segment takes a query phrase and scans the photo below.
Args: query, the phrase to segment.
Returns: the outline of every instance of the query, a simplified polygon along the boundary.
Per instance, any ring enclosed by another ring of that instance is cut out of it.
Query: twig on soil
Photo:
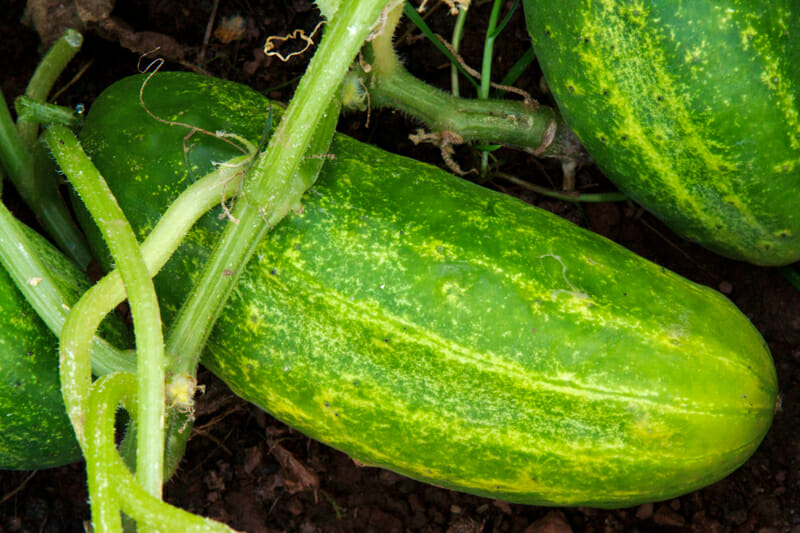
[[[214,0],[204,36],[202,45],[197,57],[197,63],[201,65],[204,61],[207,48],[214,25],[219,5],[219,0]]]
[[[28,482],[36,475],[38,471],[32,471],[18,486],[11,491],[4,495],[0,500],[0,505],[4,504],[4,503],[10,499],[19,492],[24,489]]]

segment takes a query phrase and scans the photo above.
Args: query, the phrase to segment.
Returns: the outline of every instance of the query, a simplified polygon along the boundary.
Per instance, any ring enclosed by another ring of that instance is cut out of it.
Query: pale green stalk
[[[160,497],[162,490],[164,447],[165,390],[164,349],[159,308],[155,290],[140,251],[139,244],[133,231],[105,181],[86,155],[72,132],[64,126],[52,125],[46,132],[47,141],[61,169],[68,177],[99,228],[124,281],[133,318],[137,347],[137,395],[139,410],[136,417],[140,428],[137,446],[137,478],[145,489],[155,497]]]
[[[122,533],[121,504],[116,479],[122,475],[108,466],[114,463],[114,457],[117,453],[112,437],[115,433],[115,416],[118,405],[123,399],[127,399],[130,407],[135,397],[136,382],[133,374],[120,372],[101,377],[92,385],[89,397],[86,421],[86,441],[84,447],[84,457],[86,462],[88,489],[91,500],[91,514],[93,531],[108,533]]]
[[[166,503],[152,496],[142,488],[125,465],[116,449],[114,439],[115,431],[114,414],[118,405],[122,402],[133,415],[137,412],[137,384],[135,376],[122,372],[99,378],[92,388],[87,419],[87,432],[92,438],[88,445],[87,464],[90,474],[90,486],[100,486],[104,497],[110,501],[96,502],[94,493],[92,501],[92,518],[95,531],[106,531],[105,527],[116,528],[120,508],[139,524],[162,532],[201,533],[234,533],[233,529],[221,523],[189,513]]]
[[[0,205],[0,260],[5,268],[27,300],[50,330],[58,337],[61,333],[73,302],[58,283],[52,272],[40,258],[37,249],[30,240],[29,234],[1,202]],[[87,355],[91,345],[93,371],[97,376],[116,370],[135,370],[135,363],[127,353],[116,348],[103,339],[94,336],[95,327],[88,336]]]
[[[15,126],[0,92],[0,163],[22,198],[31,209],[45,230],[68,257],[74,261],[81,269],[85,269],[92,257],[83,238],[58,192],[56,175],[46,154],[37,152],[35,148],[38,123],[24,120]],[[44,102],[55,80],[80,47],[82,35],[69,29],[54,45],[40,63],[29,84],[25,95],[35,100]]]
[[[26,88],[25,96],[40,102],[45,102],[55,82],[67,65],[78,52],[82,46],[83,36],[78,32],[72,29],[67,29],[64,33],[53,45],[42,59],[37,67]],[[25,120],[20,120],[17,125],[23,142],[29,147],[37,140],[38,122]]]

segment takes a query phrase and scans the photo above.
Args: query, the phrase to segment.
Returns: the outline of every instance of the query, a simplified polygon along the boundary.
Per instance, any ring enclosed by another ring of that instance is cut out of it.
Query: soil
[[[690,279],[723,291],[753,321],[771,347],[779,376],[783,404],[764,443],[743,467],[715,485],[676,499],[627,509],[551,508],[509,504],[429,486],[380,469],[361,466],[343,454],[299,434],[236,397],[207,372],[200,373],[208,393],[200,397],[196,427],[181,468],[165,489],[169,502],[253,533],[280,531],[319,532],[511,532],[520,533],[690,531],[729,532],[800,532],[800,311],[800,294],[778,271],[724,259],[680,239],[643,210],[629,203],[586,204],[579,207],[536,195],[501,180],[490,180],[484,185],[513,194],[611,238],[635,252]],[[160,42],[169,69],[201,69],[213,75],[247,83],[273,97],[287,102],[311,52],[284,63],[262,55],[265,37],[286,34],[299,27],[309,33],[320,19],[309,0],[231,0],[220,2],[216,22],[235,15],[243,17],[243,35],[226,43],[214,36],[204,45],[204,36],[213,6],[213,0],[182,1],[139,0],[119,3],[112,13],[116,23],[88,25],[83,48],[57,86],[79,76],[56,100],[62,105],[90,104],[96,95],[114,80],[136,72],[140,54]],[[83,463],[37,472],[0,472],[0,532],[84,532],[89,516]],[[43,49],[38,31],[21,23],[25,1],[10,0],[0,14],[2,89],[8,100],[21,93]],[[415,147],[406,137],[420,125],[391,111],[373,111],[368,129],[363,113],[344,116],[339,130],[393,151],[442,165],[438,150],[429,146]],[[444,88],[450,87],[446,61],[426,40],[405,37],[398,41],[398,50],[413,74]],[[560,167],[516,152],[502,150],[503,170],[544,187],[560,187]],[[529,45],[520,9],[497,43],[495,72],[504,73]],[[462,50],[467,63],[479,66],[483,40],[482,27],[491,7],[487,2],[474,2]],[[592,192],[614,189],[594,167],[578,172],[577,186]],[[516,84],[542,98],[539,73],[533,65]],[[449,35],[452,20],[438,7],[429,21],[440,33]],[[43,7],[47,24],[57,26],[57,9],[72,2],[30,2]],[[475,165],[470,150],[458,150],[456,158],[465,169]],[[229,18],[225,39],[238,28]],[[7,202],[14,199],[7,186]]]

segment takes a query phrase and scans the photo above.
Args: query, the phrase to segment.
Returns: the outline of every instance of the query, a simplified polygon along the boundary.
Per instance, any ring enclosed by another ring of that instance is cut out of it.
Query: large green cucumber
[[[781,265],[800,260],[800,65],[800,4],[795,0],[695,0],[688,2],[657,0],[525,0],[524,8],[536,55],[562,115],[611,181],[680,234],[726,256],[762,265]]]
[[[338,136],[316,186],[307,193],[303,210],[281,222],[258,249],[215,328],[203,362],[238,393],[294,427],[365,462],[446,487],[516,502],[614,507],[671,497],[716,481],[737,468],[753,453],[768,429],[776,404],[776,375],[768,349],[750,322],[724,297],[645,260],[607,240],[513,198],[489,191],[435,168]],[[152,228],[167,205],[194,178],[235,154],[226,144],[195,134],[187,155],[182,149],[187,128],[153,120],[138,103],[142,76],[121,80],[102,93],[87,116],[81,139],[140,235]],[[245,86],[185,73],[165,73],[154,76],[144,90],[144,101],[152,114],[213,130],[225,130],[258,140],[267,116],[267,100]],[[167,320],[188,291],[223,224],[217,211],[204,218],[155,281]]]

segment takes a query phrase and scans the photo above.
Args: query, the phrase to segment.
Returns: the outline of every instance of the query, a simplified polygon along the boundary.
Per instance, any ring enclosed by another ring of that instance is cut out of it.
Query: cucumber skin
[[[563,116],[609,180],[682,236],[725,256],[761,265],[784,265],[800,260],[800,105],[800,5],[793,0],[667,2],[662,0],[622,1],[555,0],[524,0],[526,20],[538,61]]]
[[[0,470],[34,470],[60,466],[81,459],[81,452],[65,409],[60,389],[58,340],[41,320],[4,269],[0,267]],[[84,277],[40,236],[30,231],[31,241],[36,244],[44,260],[65,287],[76,296],[89,286]]]
[[[753,326],[725,297],[644,260],[610,241],[518,200],[479,187],[434,168],[337,135],[317,185],[306,194],[303,211],[286,218],[258,248],[214,330],[202,362],[239,394],[293,427],[364,462],[445,487],[509,501],[536,504],[618,507],[677,496],[723,478],[749,458],[768,430],[776,404],[777,382],[770,352]],[[187,173],[181,146],[187,129],[154,121],[143,112],[138,97],[142,76],[118,81],[98,98],[87,117],[81,139],[141,237],[153,227],[166,205],[190,180],[237,153],[217,141],[195,135],[188,156],[194,174]],[[149,110],[161,117],[258,139],[267,115],[267,101],[248,87],[185,73],[161,73],[152,78],[143,93]],[[219,208],[203,218],[155,280],[167,322],[198,273],[222,224]]]

